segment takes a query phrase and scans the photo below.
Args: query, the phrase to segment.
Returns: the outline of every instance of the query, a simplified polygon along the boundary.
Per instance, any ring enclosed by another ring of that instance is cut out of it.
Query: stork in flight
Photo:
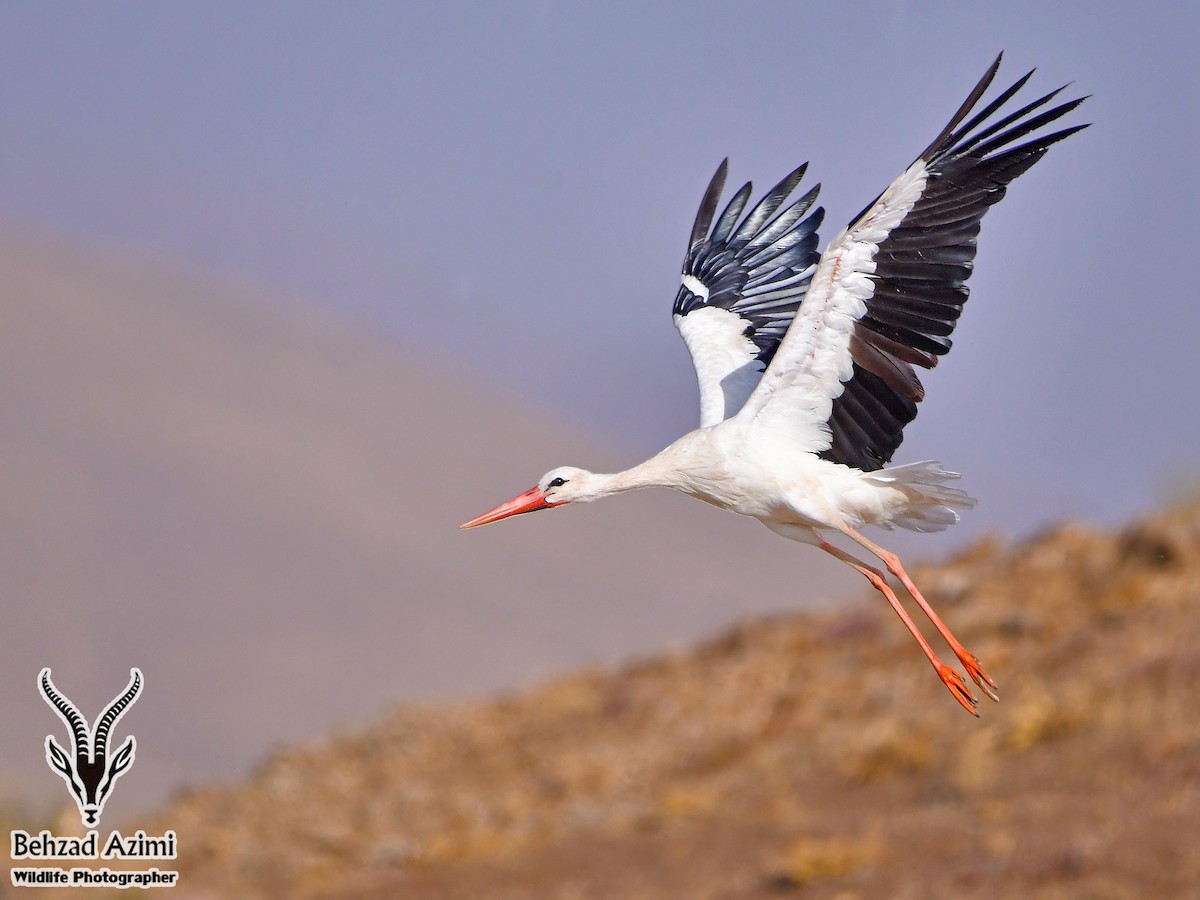
[[[859,533],[863,524],[928,532],[945,530],[974,500],[946,483],[960,476],[933,462],[888,466],[925,393],[913,367],[932,368],[951,347],[950,336],[964,306],[982,215],[1005,195],[1008,184],[1036,163],[1049,147],[1088,125],[1078,125],[1017,142],[1076,108],[1086,97],[1044,109],[1062,87],[1011,112],[1000,111],[1033,75],[1031,71],[972,115],[1001,65],[998,57],[941,133],[899,177],[819,254],[817,232],[824,210],[811,211],[819,185],[779,212],[804,175],[806,164],[793,171],[742,218],[753,188],[747,182],[714,220],[728,170],[722,161],[703,198],[688,244],[672,317],[692,356],[700,389],[701,425],[643,463],[620,473],[600,474],[569,467],[552,469],[531,489],[460,526],[467,529],[521,514],[647,487],[668,487],[741,515],[752,517],[786,538],[816,546],[859,571],[888,600],[952,694],[967,711],[977,715],[977,701],[959,672],[941,661],[903,607],[880,569],[828,542],[825,534],[843,534],[880,560],[914,598],[979,688],[996,701],[995,684],[977,660],[951,633],[913,583],[898,557]]]

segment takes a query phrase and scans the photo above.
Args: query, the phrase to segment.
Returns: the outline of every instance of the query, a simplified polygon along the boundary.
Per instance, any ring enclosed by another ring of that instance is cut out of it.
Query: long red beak
[[[527,491],[505,502],[476,518],[461,525],[459,529],[467,529],[492,523],[508,517],[554,507],[563,504],[548,502],[545,494],[539,487],[535,486]]]

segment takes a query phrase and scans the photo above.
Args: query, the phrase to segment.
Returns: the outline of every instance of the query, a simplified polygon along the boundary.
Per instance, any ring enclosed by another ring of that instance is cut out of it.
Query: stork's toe
[[[964,679],[961,674],[951,667],[939,661],[934,661],[935,669],[943,682],[962,706],[973,715],[978,716],[978,700],[969,690]]]

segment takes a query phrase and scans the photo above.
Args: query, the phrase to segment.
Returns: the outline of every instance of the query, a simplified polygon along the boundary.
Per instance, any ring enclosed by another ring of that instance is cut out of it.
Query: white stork
[[[825,534],[842,533],[881,561],[923,609],[975,683],[995,701],[995,684],[976,658],[957,641],[908,576],[899,558],[859,533],[863,525],[940,532],[975,501],[946,483],[960,476],[931,461],[888,466],[925,392],[912,366],[932,368],[951,347],[950,335],[963,308],[982,215],[1005,195],[1007,185],[1041,158],[1049,147],[1087,126],[1078,125],[1015,143],[1074,109],[1085,97],[1040,111],[1062,87],[1011,112],[999,112],[1030,78],[1031,71],[970,117],[1001,65],[999,56],[930,147],[819,254],[817,232],[824,210],[807,214],[817,196],[819,185],[778,213],[805,173],[806,165],[790,173],[742,219],[752,188],[747,182],[713,222],[726,179],[727,160],[721,163],[704,196],[690,236],[673,318],[692,356],[700,389],[700,426],[642,464],[612,475],[567,467],[552,469],[531,489],[461,526],[472,528],[512,516],[646,487],[668,487],[735,513],[757,519],[780,536],[819,547],[863,574],[894,608],[954,697],[977,716],[977,701],[958,672],[940,660],[900,603],[881,570],[828,542]]]

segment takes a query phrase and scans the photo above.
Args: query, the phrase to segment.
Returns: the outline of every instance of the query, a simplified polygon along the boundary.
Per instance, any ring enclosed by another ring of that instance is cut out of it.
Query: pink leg
[[[888,584],[882,572],[861,562],[851,555],[821,538],[819,547],[849,565],[865,576],[876,589],[882,593],[913,636],[935,669],[939,677],[962,706],[973,715],[977,715],[977,701],[966,686],[965,681],[958,672],[941,662],[902,605]]]
[[[906,572],[898,556],[880,547],[850,527],[844,525],[840,530],[883,561],[890,572],[898,578],[932,622],[976,684],[994,701],[998,701],[998,696],[995,692],[997,685],[985,671],[975,656],[969,652],[953,635],[931,606],[925,599]]]

